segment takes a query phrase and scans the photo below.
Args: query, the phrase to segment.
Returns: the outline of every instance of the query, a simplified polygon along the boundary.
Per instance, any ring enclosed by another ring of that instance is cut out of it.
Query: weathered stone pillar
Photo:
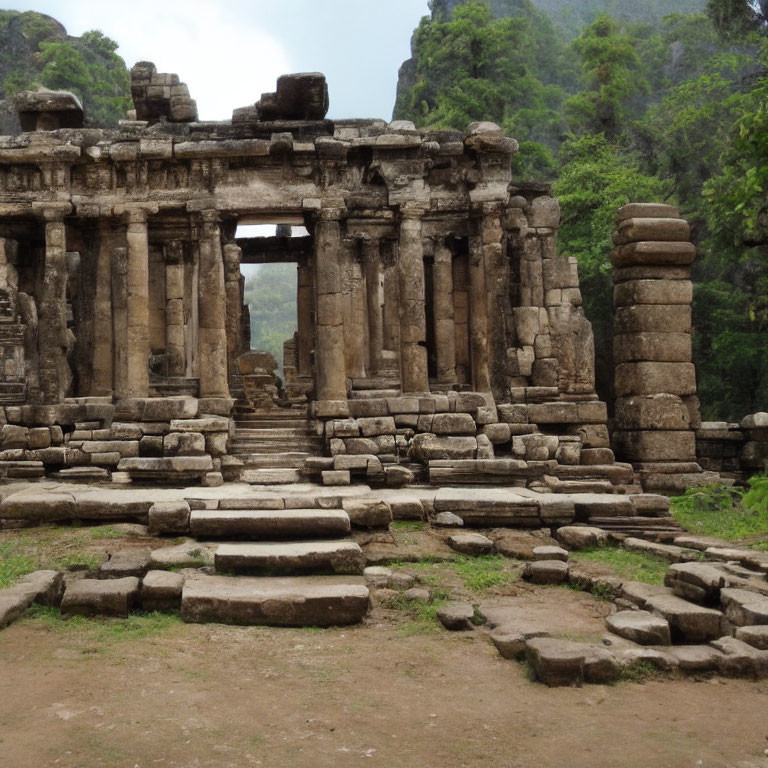
[[[95,396],[111,395],[114,387],[112,300],[112,252],[115,245],[113,233],[114,223],[108,219],[100,219],[98,225],[98,250],[96,258],[96,272],[94,277],[95,285],[93,307],[93,325],[94,329],[91,362],[92,373],[91,394]]]
[[[472,388],[477,392],[491,393],[488,347],[488,311],[486,284],[486,256],[483,239],[484,225],[484,217],[480,216],[476,224],[478,232],[469,238],[469,257],[468,261],[469,293],[469,328]]]
[[[433,268],[433,303],[437,372],[437,378],[440,383],[454,384],[457,380],[456,369],[456,333],[454,317],[453,280],[453,256],[449,247],[442,241],[435,244]]]
[[[131,209],[127,211],[128,222],[126,235],[127,245],[127,377],[124,395],[128,397],[147,397],[149,393],[149,375],[148,360],[150,351],[149,336],[149,281],[148,212],[144,209]]]
[[[226,302],[223,256],[218,212],[214,210],[206,210],[201,213],[200,232],[198,301],[199,313],[198,346],[198,357],[197,361],[200,386],[200,397],[229,397],[227,365]]]
[[[368,328],[368,371],[370,375],[375,375],[380,371],[383,346],[383,333],[381,289],[380,243],[378,239],[363,240],[363,261],[366,291],[366,305]]]
[[[342,242],[342,279],[343,313],[345,340],[345,361],[347,376],[351,378],[360,378],[366,376],[366,339],[365,326],[366,320],[365,291],[362,265],[359,256],[358,243],[350,238]]]
[[[66,356],[69,345],[67,326],[67,300],[66,291],[68,275],[67,268],[65,216],[72,211],[69,203],[41,206],[37,209],[45,221],[45,259],[43,277],[42,294],[39,298],[39,335],[38,339],[39,361],[39,377],[41,398],[44,403],[53,404],[60,402],[67,395],[72,382],[72,375]]]
[[[172,377],[184,377],[186,368],[186,361],[184,323],[184,274],[183,241],[175,240],[164,244],[164,256],[166,271],[166,353],[168,361],[168,375]]]
[[[713,481],[711,477],[697,478],[695,430],[700,424],[695,367],[692,362],[691,321],[692,284],[690,280],[690,266],[697,253],[690,241],[690,227],[673,206],[650,204],[631,204],[620,209],[611,257],[614,281],[615,428],[613,442],[617,457],[632,462],[639,470],[645,490],[683,491],[685,487]]]
[[[340,220],[344,210],[340,208],[325,208],[318,212],[314,232],[315,250],[314,260],[316,303],[315,388],[317,401],[324,403],[319,412],[323,415],[348,415],[346,388],[346,370],[345,366],[340,253],[342,247]]]
[[[484,203],[482,207],[482,217],[479,223],[485,273],[485,283],[487,330],[487,355],[489,372],[490,390],[501,396],[506,395],[507,383],[506,355],[508,332],[507,325],[512,326],[513,320],[509,298],[509,277],[505,255],[505,233],[502,225],[503,203]]]
[[[241,345],[242,336],[240,325],[242,313],[242,277],[240,269],[242,254],[240,247],[233,243],[228,243],[223,248],[225,276],[227,355],[229,376],[237,372],[237,359],[242,352]]]
[[[401,208],[399,243],[400,329],[400,368],[401,388],[403,393],[429,392],[426,337],[425,279],[423,257],[422,229],[421,220],[423,209],[419,206],[404,204]]]
[[[297,330],[298,334],[297,355],[298,372],[299,376],[311,376],[312,370],[312,351],[314,344],[315,331],[314,322],[314,292],[313,269],[312,264],[307,261],[303,261],[298,263],[297,272]]]

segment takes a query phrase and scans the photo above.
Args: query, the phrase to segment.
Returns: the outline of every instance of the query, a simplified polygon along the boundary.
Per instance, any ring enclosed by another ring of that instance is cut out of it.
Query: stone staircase
[[[277,408],[264,411],[253,409],[245,400],[238,400],[234,410],[235,435],[230,444],[230,455],[242,463],[240,480],[254,484],[270,485],[301,482],[300,469],[309,456],[322,455],[323,445],[322,439],[312,433],[308,425],[306,407]]]
[[[245,625],[308,626],[345,625],[360,622],[367,613],[369,594],[362,575],[365,559],[360,546],[349,537],[351,528],[349,515],[341,508],[324,509],[320,507],[261,509],[261,505],[275,506],[296,503],[301,499],[308,504],[321,502],[311,498],[276,496],[268,500],[264,498],[219,500],[218,509],[191,509],[190,530],[194,539],[187,544],[213,564],[213,573],[206,573],[210,568],[199,569],[186,577],[181,598],[182,619],[192,622],[215,622]]]

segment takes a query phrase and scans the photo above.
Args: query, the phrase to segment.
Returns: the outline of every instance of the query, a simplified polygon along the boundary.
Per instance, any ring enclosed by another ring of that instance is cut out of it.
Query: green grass
[[[93,570],[99,567],[103,559],[95,554],[77,553],[70,554],[59,556],[55,561],[55,568],[58,570]]]
[[[478,557],[462,557],[451,563],[450,565],[464,581],[466,588],[474,592],[485,592],[495,587],[504,586],[519,579],[519,574],[508,570],[509,560],[499,555],[489,555]]]
[[[410,520],[395,520],[390,523],[390,528],[395,531],[409,532],[426,530],[428,527],[427,523],[422,521]]]
[[[106,525],[104,526],[98,526],[91,529],[90,534],[91,538],[95,540],[123,538],[126,534],[112,526]]]
[[[748,490],[720,485],[714,485],[696,489],[689,489],[684,495],[672,498],[672,513],[676,521],[692,533],[720,538],[733,541],[759,536],[768,536],[768,476],[760,475],[750,479]]]
[[[638,660],[624,667],[621,671],[619,682],[642,682],[662,676],[664,673],[650,662],[642,660]]]
[[[449,601],[449,593],[444,589],[433,589],[431,593],[431,597],[429,602],[407,599],[402,592],[386,603],[389,608],[403,612],[410,619],[398,628],[398,635],[404,637],[430,633],[439,630],[439,624],[437,618],[437,613],[440,607]]]
[[[571,559],[575,561],[585,561],[608,566],[620,577],[627,580],[640,581],[651,584],[662,584],[669,564],[666,560],[650,555],[617,548],[603,547],[604,548],[590,549],[571,553]]]
[[[109,645],[126,640],[139,640],[160,635],[180,625],[181,621],[179,613],[141,612],[134,613],[125,618],[93,618],[78,616],[63,616],[57,608],[32,605],[27,614],[27,620],[44,627],[50,631],[70,633],[82,633],[88,641],[97,645],[89,651],[98,651]]]
[[[17,542],[11,541],[0,543],[0,588],[6,588],[15,583],[18,579],[27,574],[38,569],[38,562],[37,558],[19,552],[19,546]]]

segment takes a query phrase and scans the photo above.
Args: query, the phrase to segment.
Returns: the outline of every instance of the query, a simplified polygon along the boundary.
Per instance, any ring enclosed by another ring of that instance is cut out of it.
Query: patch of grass
[[[95,540],[112,539],[123,538],[126,534],[113,526],[107,525],[105,526],[97,526],[91,530],[91,538]]]
[[[660,585],[662,584],[669,565],[667,561],[649,554],[641,553],[618,548],[604,547],[603,548],[589,549],[571,553],[571,558],[575,561],[586,561],[604,565],[609,567],[620,577],[624,579]]]
[[[755,536],[768,535],[768,476],[761,475],[750,478],[748,490],[722,485],[714,485],[696,489],[690,489],[683,495],[671,499],[672,513],[676,521],[692,533],[715,537],[733,541]]]
[[[98,645],[105,646],[127,640],[139,640],[160,635],[182,624],[179,613],[137,612],[125,618],[92,618],[80,616],[63,616],[58,609],[36,605],[32,605],[27,614],[27,620],[40,624],[50,631],[73,632],[84,633],[89,641],[98,644],[92,650],[103,650]]]
[[[761,551],[768,551],[768,541],[762,541],[760,542],[754,543],[750,545],[750,548]]]
[[[0,588],[5,588],[10,586],[23,576],[38,569],[38,562],[37,558],[24,554],[19,551],[20,548],[18,543],[13,541],[9,541],[4,543],[0,544]]]
[[[425,530],[429,527],[424,521],[408,520],[393,520],[390,524],[390,528],[395,531],[406,531],[404,532],[421,531]]]
[[[93,570],[99,567],[103,559],[94,554],[80,553],[72,553],[74,554],[63,555],[58,557],[55,562],[56,569],[61,570]]]
[[[387,607],[404,612],[411,619],[398,627],[398,634],[402,637],[406,637],[421,634],[430,633],[438,629],[437,613],[440,607],[449,601],[449,593],[443,589],[433,589],[431,593],[430,601],[410,600],[400,593],[387,603]]]
[[[641,682],[660,677],[663,673],[649,661],[640,660],[630,663],[622,669],[619,680],[621,682]]]
[[[506,568],[509,562],[506,558],[498,555],[490,555],[477,557],[461,557],[450,564],[464,581],[466,587],[473,592],[484,592],[496,587],[506,585],[518,579],[519,574],[511,571]]]

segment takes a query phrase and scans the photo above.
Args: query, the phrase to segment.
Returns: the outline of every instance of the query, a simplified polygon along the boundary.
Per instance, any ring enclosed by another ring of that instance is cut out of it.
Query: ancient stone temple
[[[261,483],[296,481],[302,475],[328,485],[361,481],[396,486],[417,482],[507,484],[542,490],[628,491],[637,488],[631,465],[614,463],[604,405],[594,393],[594,338],[582,308],[575,260],[557,256],[558,204],[541,185],[516,183],[510,167],[518,144],[492,123],[472,123],[466,132],[416,130],[410,122],[329,121],[326,78],[313,73],[280,77],[276,90],[222,122],[200,122],[187,86],[144,61],[131,70],[136,115],[112,131],[78,128],[71,95],[21,94],[19,108],[29,132],[0,139],[0,235],[0,396],[4,405],[0,465],[5,476],[219,483],[224,479]],[[286,382],[279,381],[264,354],[251,352],[241,264],[296,263],[297,275],[297,334],[286,342]],[[239,224],[277,224],[273,237],[237,238]],[[678,437],[691,452],[694,438]],[[307,230],[292,238],[291,227]]]

